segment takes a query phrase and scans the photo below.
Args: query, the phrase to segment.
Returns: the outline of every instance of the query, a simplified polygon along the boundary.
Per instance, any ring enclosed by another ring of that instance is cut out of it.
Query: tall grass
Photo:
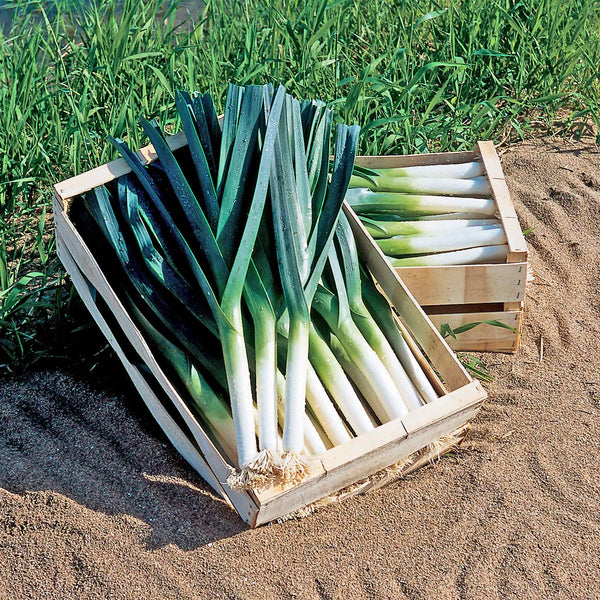
[[[600,2],[592,0],[408,0],[401,2],[382,0],[247,0],[209,0],[199,21],[182,23],[175,5],[153,0],[142,4],[135,0],[90,2],[87,8],[75,10],[67,1],[39,2],[16,0],[13,26],[0,35],[0,321],[0,369],[17,369],[46,356],[64,354],[70,298],[55,258],[48,208],[52,183],[113,158],[114,152],[106,142],[107,135],[124,137],[134,146],[142,145],[135,122],[138,116],[157,117],[167,129],[177,128],[172,94],[176,88],[208,90],[222,103],[228,81],[243,84],[273,81],[284,83],[296,96],[335,101],[338,117],[362,124],[362,153],[404,153],[469,148],[476,139],[498,139],[509,134],[524,136],[541,127],[558,132],[580,131],[586,122],[600,124],[598,65],[600,58]]]

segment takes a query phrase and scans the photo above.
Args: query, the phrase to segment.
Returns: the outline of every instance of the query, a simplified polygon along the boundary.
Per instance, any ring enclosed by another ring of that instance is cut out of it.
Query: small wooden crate
[[[446,323],[453,329],[474,322],[494,320],[510,326],[513,330],[486,324],[482,324],[458,335],[456,339],[448,338],[449,345],[456,351],[477,351],[516,352],[520,344],[523,314],[523,304],[527,279],[527,267],[528,251],[507,186],[498,155],[492,142],[477,142],[473,152],[456,152],[390,156],[357,156],[356,163],[367,168],[387,168],[461,163],[477,160],[482,161],[497,205],[498,213],[506,234],[509,251],[505,264],[492,264],[449,266],[400,267],[395,270],[438,329]]]
[[[111,287],[96,260],[69,218],[69,209],[80,195],[129,171],[126,161],[118,160],[56,185],[54,207],[58,253],[83,301],[115,350],[148,407],[174,446],[216,492],[230,503],[244,520],[252,527],[283,517],[350,487],[344,495],[362,492],[377,487],[390,480],[383,471],[422,450],[417,461],[407,468],[411,469],[426,462],[426,447],[458,430],[464,431],[464,425],[475,415],[486,395],[479,382],[472,380],[368,235],[362,225],[346,205],[345,210],[352,224],[360,251],[378,282],[402,318],[402,324],[410,333],[410,342],[423,351],[431,365],[419,354],[422,363],[432,382],[443,395],[437,400],[418,409],[401,419],[395,419],[326,452],[312,462],[309,477],[300,484],[259,491],[242,491],[230,489],[226,483],[231,467],[226,458],[220,454],[167,377],[141,334]],[[157,159],[151,146],[138,151],[145,163]],[[185,145],[185,138],[181,134],[169,138],[169,143],[174,150]],[[450,447],[447,442],[437,449],[441,453]],[[405,474],[406,467],[395,471]]]

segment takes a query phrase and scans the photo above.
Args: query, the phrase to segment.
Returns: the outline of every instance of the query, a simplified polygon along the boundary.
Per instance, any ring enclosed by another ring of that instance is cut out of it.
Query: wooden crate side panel
[[[438,332],[431,324],[427,317],[407,288],[390,265],[385,256],[374,242],[356,215],[348,205],[344,202],[344,210],[353,230],[359,251],[366,261],[369,268],[392,304],[401,316],[413,336],[423,349],[425,353],[440,374],[448,388],[452,391],[470,383],[472,380]]]
[[[524,298],[527,275],[527,263],[515,263],[513,264],[461,265],[426,267],[406,267],[396,268],[396,272],[411,292],[419,304],[427,306],[432,305],[521,302]]]
[[[476,148],[480,155],[490,182],[494,198],[498,207],[499,215],[506,233],[509,250],[508,262],[527,262],[527,247],[508,188],[497,152],[492,141],[477,142]]]
[[[522,311],[504,311],[500,312],[462,313],[454,313],[430,315],[430,320],[439,331],[442,324],[447,324],[453,329],[473,322],[494,320],[512,327],[515,331],[500,327],[487,324],[481,324],[465,332],[458,334],[456,340],[450,337],[446,338],[451,348],[457,351],[474,351],[513,352],[518,349],[522,319]]]
[[[384,429],[376,437],[372,432],[361,437],[361,454],[356,453],[353,449],[344,457],[345,447],[349,447],[349,442],[327,452],[322,460],[326,473],[277,496],[261,504],[255,525],[268,522],[295,511],[320,499],[335,493],[351,484],[366,478],[392,465],[463,425],[476,414],[486,394],[478,382],[474,382],[402,418],[403,430],[408,430],[408,435],[403,435],[397,423],[393,422],[380,426],[377,430]],[[393,437],[399,433],[400,438]]]
[[[231,468],[214,446],[157,363],[145,340],[125,310],[122,304],[108,283],[91,253],[58,203],[55,203],[55,220],[57,237],[60,236],[82,272],[101,295],[110,308],[125,334],[182,416],[199,446],[235,508],[243,519],[250,524],[253,520],[257,509],[253,496],[249,493],[232,490],[225,484]]]
[[[392,168],[416,166],[423,166],[445,164],[452,164],[470,162],[477,159],[477,155],[474,152],[466,151],[456,152],[433,153],[409,155],[369,156],[357,156],[355,160],[355,164],[368,168]]]
[[[61,238],[57,236],[57,253],[62,263],[70,274],[71,280],[80,297],[96,323],[117,355],[149,410],[171,443],[183,457],[215,491],[219,495],[227,501],[227,497],[220,483],[210,468],[203,456],[169,414],[137,368],[127,358],[125,353],[115,338],[108,324],[99,310],[92,296],[88,281],[80,271]]]

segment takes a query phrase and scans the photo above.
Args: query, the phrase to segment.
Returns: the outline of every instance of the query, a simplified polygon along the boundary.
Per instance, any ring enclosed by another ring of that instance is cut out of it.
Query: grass
[[[402,3],[380,0],[209,1],[200,20],[177,24],[175,6],[152,0],[141,5],[135,0],[90,2],[87,9],[75,11],[67,1],[39,2],[16,0],[13,27],[0,36],[0,259],[0,371],[16,371],[39,361],[71,354],[77,305],[55,256],[49,207],[51,184],[115,157],[106,136],[122,136],[133,146],[143,145],[136,124],[137,116],[157,117],[166,129],[176,129],[173,93],[176,88],[210,91],[222,105],[228,80],[240,84],[282,81],[297,96],[335,101],[337,118],[362,124],[361,153],[404,153],[467,149],[476,140],[526,136],[541,129],[564,135],[580,134],[600,124],[598,65],[600,61],[600,2],[592,0],[408,0]]]

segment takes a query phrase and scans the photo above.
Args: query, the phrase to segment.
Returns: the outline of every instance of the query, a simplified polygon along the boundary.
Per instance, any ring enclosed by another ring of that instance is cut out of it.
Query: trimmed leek
[[[363,169],[368,176],[375,175],[382,176],[411,178],[416,177],[443,178],[466,179],[479,177],[485,174],[485,170],[482,162],[478,161],[461,163],[430,165],[422,165],[407,167],[397,167],[378,169]],[[356,170],[360,173],[360,167]]]
[[[302,426],[308,375],[312,379],[309,367],[310,306],[322,271],[349,180],[356,150],[358,129],[338,125],[332,180],[328,188],[318,186],[319,180],[326,181],[315,173],[313,181],[317,181],[312,199],[310,195],[311,181],[306,164],[306,149],[300,137],[302,132],[300,104],[292,99],[283,109],[284,118],[279,130],[279,137],[275,145],[275,155],[271,177],[271,194],[278,265],[284,295],[288,338],[286,365],[286,399],[283,447],[291,467],[289,477],[295,479],[294,465],[296,461],[299,474],[303,468],[299,455],[303,439]],[[325,143],[318,149],[321,157],[328,151]],[[331,120],[331,113],[326,113],[324,118]]]
[[[391,257],[405,255],[431,253],[445,252],[477,247],[501,245],[506,244],[506,238],[504,230],[499,224],[489,226],[476,226],[440,235],[419,235],[397,236],[376,241],[378,245],[385,254]]]
[[[360,175],[353,175],[350,184],[350,188],[367,188],[374,191],[410,194],[418,194],[487,197],[492,193],[488,181],[485,177],[476,177],[472,179],[462,179],[427,177],[398,177],[386,174],[369,177],[364,177]]]
[[[508,254],[508,245],[496,245],[455,251],[451,252],[444,252],[420,256],[399,258],[390,258],[391,265],[395,267],[416,266],[460,265],[477,264],[498,263],[505,262]]]
[[[315,310],[321,315],[334,335],[338,338],[341,345],[347,354],[350,360],[367,380],[379,399],[386,421],[408,414],[408,408],[391,376],[376,353],[367,342],[354,322],[345,306],[347,302],[342,297],[337,297],[324,287],[320,286],[313,301]]]
[[[372,191],[366,188],[358,188],[347,191],[346,200],[357,214],[369,214],[388,213],[403,217],[425,216],[446,213],[473,213],[493,217],[496,211],[496,206],[493,199],[485,198],[462,197],[458,198],[441,196],[386,192],[386,193]]]
[[[450,232],[459,232],[464,229],[473,227],[482,226],[498,225],[499,221],[495,219],[459,219],[447,221],[391,221],[365,217],[360,218],[367,230],[374,239],[381,239],[390,238],[396,236],[419,235],[443,235]]]

